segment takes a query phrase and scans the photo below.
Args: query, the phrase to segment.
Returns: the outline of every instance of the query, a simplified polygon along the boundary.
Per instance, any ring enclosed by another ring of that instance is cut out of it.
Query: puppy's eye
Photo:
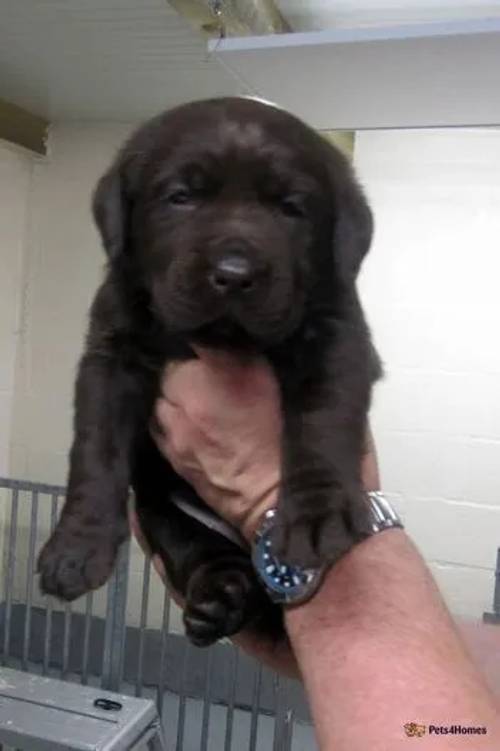
[[[279,204],[280,209],[282,213],[286,216],[291,217],[304,217],[306,212],[301,200],[295,197],[285,197],[280,199]]]
[[[195,198],[192,192],[187,189],[183,188],[179,188],[170,192],[167,196],[168,203],[175,205],[186,205],[194,202]]]

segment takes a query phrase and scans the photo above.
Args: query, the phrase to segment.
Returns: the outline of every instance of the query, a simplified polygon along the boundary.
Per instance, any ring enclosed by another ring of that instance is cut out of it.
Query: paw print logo
[[[419,737],[419,738],[424,736],[426,732],[426,726],[413,722],[404,724],[404,728],[405,732],[408,737]]]

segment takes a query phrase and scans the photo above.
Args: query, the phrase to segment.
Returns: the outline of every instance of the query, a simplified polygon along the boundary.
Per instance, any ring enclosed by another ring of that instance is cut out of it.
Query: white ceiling
[[[205,42],[171,9],[166,0],[0,0],[0,97],[50,119],[107,119],[127,121],[142,119],[165,108],[187,100],[210,96],[245,93],[245,88],[220,66],[217,61],[208,59]]]
[[[294,30],[319,30],[331,28],[337,28],[393,25],[494,17],[500,17],[500,0],[415,0],[275,0]]]

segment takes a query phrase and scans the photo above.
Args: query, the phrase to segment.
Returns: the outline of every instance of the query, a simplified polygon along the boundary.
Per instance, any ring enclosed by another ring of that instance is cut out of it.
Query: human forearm
[[[366,751],[367,745],[373,750],[393,751],[405,745],[404,724],[411,721],[425,724],[485,726],[488,734],[473,736],[473,749],[497,749],[500,742],[493,699],[462,645],[434,582],[420,556],[403,531],[390,530],[373,537],[355,547],[330,571],[317,595],[304,606],[287,610],[286,626],[307,688],[321,751]],[[463,746],[463,738],[442,735],[421,738],[419,748],[455,749]]]

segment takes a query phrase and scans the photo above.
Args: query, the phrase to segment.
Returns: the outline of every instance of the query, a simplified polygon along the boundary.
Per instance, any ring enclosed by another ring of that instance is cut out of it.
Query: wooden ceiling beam
[[[10,142],[23,147],[38,154],[46,155],[46,142],[49,123],[47,120],[24,109],[6,100],[0,99],[0,139]]]
[[[181,15],[189,21],[202,34],[210,37],[227,36],[239,36],[275,34],[289,32],[291,29],[273,0],[168,0],[169,4]]]
[[[354,131],[332,130],[326,130],[322,131],[319,131],[325,138],[336,146],[347,156],[352,159],[354,151],[355,133]]]

